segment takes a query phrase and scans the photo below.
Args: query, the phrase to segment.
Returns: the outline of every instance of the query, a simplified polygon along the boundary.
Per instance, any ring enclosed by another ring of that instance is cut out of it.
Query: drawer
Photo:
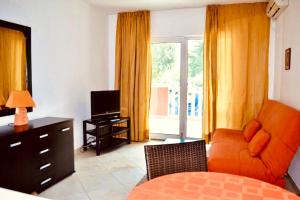
[[[24,147],[24,145],[31,145],[31,142],[25,137],[18,137],[18,135],[13,135],[11,136],[6,138],[2,138],[0,142],[1,150],[4,151],[16,149],[18,149],[22,147]],[[2,153],[1,151],[0,153]]]
[[[73,131],[73,123],[71,122],[64,122],[66,123],[62,123],[55,126],[55,130],[53,130],[53,131],[65,133],[66,132]]]
[[[31,160],[30,151],[30,141],[24,138],[20,137],[20,138],[14,136],[12,137],[8,137],[3,139],[0,144],[1,146],[0,151],[1,149],[0,156],[1,160],[0,169],[0,186],[8,189],[17,190],[23,192],[27,192],[28,186],[30,186],[30,183],[25,185],[24,183],[30,178],[31,171],[29,165],[27,165],[28,160]],[[30,173],[26,174],[26,172],[29,168]]]
[[[70,127],[68,124],[64,124],[66,125],[63,125],[59,128],[56,130],[56,137],[62,136],[65,135],[69,135],[73,133],[73,128],[70,124]]]
[[[38,166],[42,164],[42,163],[49,162],[53,160],[55,160],[55,155],[57,154],[57,150],[56,152],[55,147],[44,147],[46,148],[41,148],[34,152],[34,156],[33,158],[35,166]]]
[[[37,180],[40,180],[45,178],[50,175],[54,173],[56,168],[56,163],[52,160],[47,160],[49,161],[42,162],[39,164],[35,165],[33,173],[33,176],[37,178]]]
[[[59,124],[58,124],[54,126],[50,126],[46,128],[40,130],[34,134],[34,136],[33,140],[35,145],[37,145],[37,147],[43,148],[51,145],[55,145],[56,141],[57,143],[57,138],[58,134],[64,134],[69,133],[73,131],[73,126],[72,122],[67,122]]]
[[[5,143],[5,147],[8,151],[12,151],[16,149],[21,149],[24,145],[24,143],[25,141],[19,139],[15,139],[13,140],[7,141],[6,145]]]
[[[49,173],[48,175],[40,179],[39,178],[36,184],[36,190],[38,193],[46,189],[52,185],[56,182],[57,182],[57,178],[55,177],[54,173]]]
[[[36,150],[36,151],[40,151],[44,149],[53,147],[55,145],[56,139],[56,133],[54,132],[41,132],[37,134],[36,133],[33,139],[33,145]]]

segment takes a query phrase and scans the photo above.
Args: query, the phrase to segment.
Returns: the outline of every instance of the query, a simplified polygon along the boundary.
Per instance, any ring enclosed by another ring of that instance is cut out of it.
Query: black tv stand
[[[116,119],[120,118],[120,112],[107,112],[109,113],[105,113],[96,115],[92,115],[92,116],[91,120],[94,121],[109,121],[111,119]]]
[[[124,143],[130,144],[130,117],[117,117],[119,118],[111,117],[102,117],[98,119],[91,119],[83,121],[83,150],[87,150],[88,146],[96,149],[96,156],[100,155],[100,151],[111,148]],[[89,141],[89,137],[93,139]],[[91,126],[92,127],[88,127],[88,125]]]

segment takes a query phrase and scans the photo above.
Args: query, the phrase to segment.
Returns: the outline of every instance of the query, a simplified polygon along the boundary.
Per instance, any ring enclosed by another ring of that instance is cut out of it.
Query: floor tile
[[[133,143],[129,145],[124,145],[111,151],[101,153],[100,157],[96,155],[94,150],[83,151],[85,152],[76,151],[75,156],[75,168],[76,172],[71,176],[65,179],[38,195],[46,198],[58,200],[100,200],[117,200],[125,199],[128,194],[143,177],[146,173],[144,149],[144,145],[151,144],[159,144],[163,141],[151,141],[146,143]]]
[[[39,195],[46,198],[55,199],[64,199],[68,197],[86,193],[81,184],[77,175],[76,174],[72,174],[74,175],[70,176],[51,187],[46,190]]]
[[[87,193],[79,193],[81,194],[76,194],[64,197],[62,197],[62,200],[90,200]]]

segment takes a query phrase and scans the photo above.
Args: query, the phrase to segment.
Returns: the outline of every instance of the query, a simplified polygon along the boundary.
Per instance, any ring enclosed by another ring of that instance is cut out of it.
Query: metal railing
[[[203,109],[203,99],[202,88],[196,88],[198,89],[193,89],[188,91],[187,102],[187,113],[188,117],[200,117],[198,116],[202,115]],[[179,92],[179,88],[168,88],[168,114],[172,116],[178,116],[179,114],[179,98],[180,93]]]

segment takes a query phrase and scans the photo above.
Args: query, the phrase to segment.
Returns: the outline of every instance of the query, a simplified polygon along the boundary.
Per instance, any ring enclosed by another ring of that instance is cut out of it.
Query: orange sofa
[[[213,133],[212,144],[209,152],[208,163],[208,171],[229,173],[246,176],[258,179],[281,186],[284,186],[284,176],[286,173],[292,159],[300,145],[300,112],[292,108],[273,100],[268,100],[263,106],[259,114],[256,119],[261,125],[263,129],[269,133],[271,137],[269,142],[262,152],[258,156],[254,157],[250,156],[248,148],[248,143],[244,138],[243,131],[226,129],[218,129]]]

